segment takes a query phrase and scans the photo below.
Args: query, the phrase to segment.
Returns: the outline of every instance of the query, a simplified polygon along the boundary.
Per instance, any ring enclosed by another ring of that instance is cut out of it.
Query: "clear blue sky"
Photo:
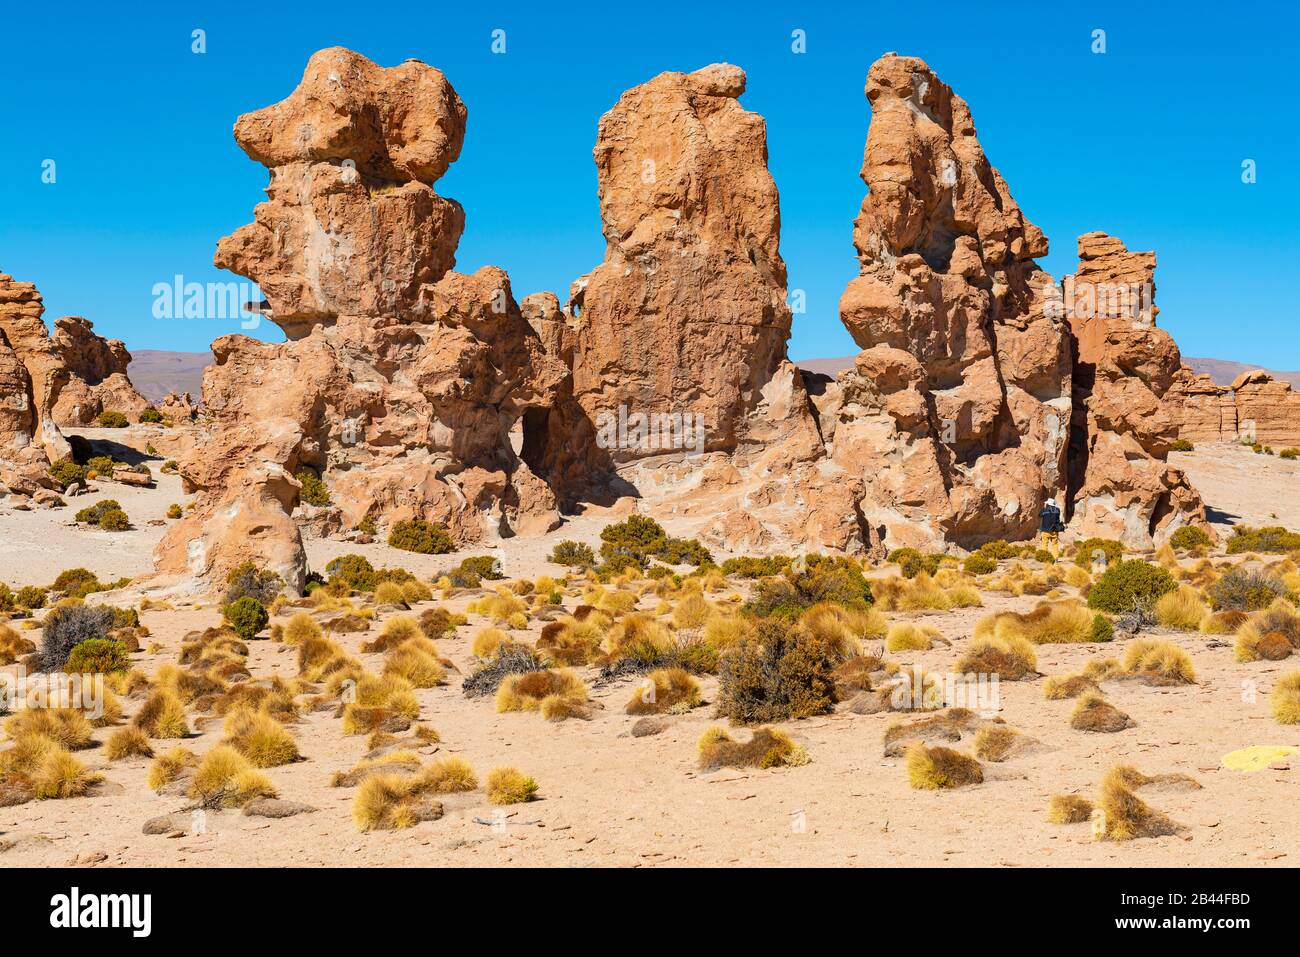
[[[314,50],[340,43],[388,66],[412,56],[443,69],[469,108],[468,132],[461,158],[435,188],[465,205],[468,221],[457,262],[464,272],[491,263],[508,269],[517,295],[548,288],[560,294],[603,256],[591,150],[599,117],[628,88],[658,73],[728,60],[749,73],[743,104],[767,118],[771,167],[782,197],[782,247],[793,287],[807,290],[808,313],[797,317],[790,352],[797,359],[855,352],[837,317],[837,299],[856,269],[850,229],[865,188],[857,176],[870,112],[862,92],[867,66],[886,50],[921,56],[971,104],[981,141],[1027,215],[1052,238],[1045,266],[1058,277],[1074,267],[1074,236],[1099,227],[1159,256],[1157,304],[1185,353],[1300,369],[1296,298],[1289,287],[1300,252],[1295,42],[1300,16],[1290,4],[1042,3],[819,4],[814,12],[792,3],[455,4],[368,5],[317,0],[298,9],[275,2],[209,4],[207,13],[185,12],[176,4],[11,4],[4,15],[4,52],[0,64],[0,270],[39,284],[52,318],[81,313],[132,347],[201,350],[236,322],[153,319],[151,288],[179,273],[194,281],[231,279],[210,266],[216,240],[249,220],[268,175],[237,148],[230,133],[236,116],[287,96]],[[207,54],[191,54],[191,30],[206,30]],[[1257,161],[1258,183],[1241,183],[1242,160]],[[506,30],[507,54],[489,49],[494,28]],[[1107,53],[1091,53],[1093,29],[1105,29]],[[794,29],[806,30],[807,53],[790,52]],[[40,182],[45,159],[57,161],[57,183]]]

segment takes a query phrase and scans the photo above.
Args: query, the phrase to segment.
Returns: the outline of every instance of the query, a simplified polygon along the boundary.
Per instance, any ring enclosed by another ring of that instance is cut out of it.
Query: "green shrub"
[[[126,512],[119,508],[105,510],[99,517],[98,524],[101,529],[112,531],[121,531],[130,530],[131,524]]]
[[[594,552],[589,545],[571,540],[566,540],[555,545],[549,557],[550,562],[570,567],[590,567],[596,564]]]
[[[183,513],[181,507],[178,503],[174,503],[169,506],[166,514],[166,518],[174,520],[182,518]]]
[[[358,524],[356,530],[366,535],[373,536],[377,533],[377,527],[373,517],[366,515]]]
[[[375,570],[369,561],[364,556],[356,554],[347,554],[335,558],[326,564],[325,571],[331,586],[337,583],[351,590],[367,592],[373,591],[378,582]]]
[[[69,674],[105,674],[128,671],[131,659],[123,642],[111,639],[93,638],[81,642],[72,648],[63,666],[63,671]]]
[[[159,423],[163,422],[163,416],[161,412],[150,405],[140,412],[139,417],[139,422],[144,423]]]
[[[648,562],[647,558],[631,550],[627,550],[622,546],[614,546],[607,543],[602,546],[601,553],[604,560],[595,569],[598,579],[604,582],[630,568],[643,570]]]
[[[873,602],[870,585],[856,564],[848,558],[811,555],[790,567],[784,574],[760,580],[753,595],[744,607],[746,612],[759,618],[797,619],[806,608],[823,601],[833,602],[853,607],[865,607]]]
[[[1135,607],[1149,607],[1163,595],[1176,588],[1176,583],[1166,568],[1137,559],[1112,563],[1089,591],[1088,604],[1091,608],[1116,614],[1129,611]]]
[[[1107,566],[1112,565],[1121,559],[1124,551],[1122,543],[1115,540],[1099,538],[1089,538],[1076,543],[1074,562],[1077,566],[1087,569],[1091,567],[1098,552],[1104,553]]]
[[[1227,571],[1207,589],[1207,596],[1212,608],[1217,611],[1240,611],[1249,612],[1265,609],[1277,599],[1288,595],[1288,588],[1281,579],[1262,571],[1234,567]]]
[[[923,571],[931,575],[937,572],[941,564],[943,556],[939,554],[924,554],[915,548],[903,547],[890,552],[887,557],[889,561],[897,564],[903,577],[910,579],[914,578]]]
[[[1179,528],[1170,536],[1169,543],[1172,548],[1182,551],[1192,551],[1212,545],[1214,540],[1202,527],[1187,525]]]
[[[225,606],[223,613],[226,620],[239,636],[245,640],[250,640],[268,624],[269,616],[263,604],[252,596],[244,596]]]
[[[1194,451],[1194,444],[1188,440],[1181,438],[1170,444],[1170,451],[1177,452],[1189,452]]]
[[[273,571],[259,569],[252,561],[246,561],[232,569],[227,575],[226,580],[227,588],[223,597],[223,605],[229,605],[244,597],[252,597],[264,606],[274,600],[283,591],[284,583],[280,576]]]
[[[664,548],[667,540],[667,534],[660,524],[653,519],[642,515],[632,515],[623,521],[606,526],[599,534],[602,542],[617,546],[623,546],[647,556],[655,555]]]
[[[86,463],[87,470],[95,472],[98,476],[105,477],[111,477],[114,469],[120,465],[124,465],[127,463],[119,462],[108,455],[92,456]]]
[[[1093,642],[1111,642],[1114,638],[1114,625],[1110,618],[1102,614],[1096,614],[1093,619],[1091,627],[1089,640]]]
[[[52,672],[62,669],[73,649],[78,645],[90,639],[106,639],[110,631],[115,627],[115,609],[105,606],[93,606],[80,603],[55,606],[46,616],[42,626],[42,639],[38,654],[39,669],[45,672]]]
[[[51,586],[51,590],[64,593],[65,597],[76,598],[82,598],[91,593],[106,590],[107,586],[100,583],[96,575],[87,569],[79,567],[63,571],[57,577]]]
[[[160,471],[166,474],[172,474],[177,472],[179,468],[179,463],[175,460],[169,459],[160,467]]]
[[[126,428],[129,424],[128,419],[122,412],[114,410],[104,410],[99,415],[97,421],[100,427],[107,428]]]
[[[718,715],[745,724],[790,720],[829,712],[834,706],[833,656],[821,641],[779,621],[769,619],[761,622],[755,635],[728,649],[718,661],[719,682]]]
[[[664,548],[655,556],[668,565],[689,565],[698,567],[713,564],[712,556],[708,549],[696,539],[682,539],[669,537],[666,542]]]
[[[36,610],[45,607],[48,595],[48,590],[38,586],[25,586],[18,590],[14,597],[15,603],[20,607],[30,610]]]
[[[49,466],[48,472],[65,492],[71,485],[87,480],[87,470],[70,459],[63,459]]]
[[[390,547],[422,554],[445,554],[454,550],[454,544],[447,530],[442,526],[420,519],[397,521],[390,530],[388,541]]]
[[[966,558],[963,564],[963,568],[966,573],[972,575],[985,575],[994,572],[997,568],[997,562],[990,556],[977,551]]]
[[[1021,547],[1011,544],[1004,540],[998,539],[986,543],[977,549],[977,553],[988,557],[996,561],[1006,560],[1014,557],[1021,553]]]
[[[0,581],[0,612],[7,612],[11,611],[15,608],[16,598],[14,593],[8,584]]]
[[[776,555],[763,557],[741,556],[724,560],[721,569],[724,574],[746,579],[753,579],[780,575],[791,566],[793,559],[789,556]]]
[[[301,501],[313,506],[328,506],[331,502],[329,492],[325,483],[313,470],[303,468],[294,476],[301,485],[300,496]]]
[[[462,571],[472,572],[481,579],[494,580],[502,580],[504,577],[499,559],[491,555],[484,555],[480,556],[471,556],[464,559],[457,568]]]
[[[121,510],[120,504],[115,500],[108,499],[100,501],[91,506],[84,507],[75,514],[75,521],[80,524],[87,524],[98,525],[104,513],[111,510]]]
[[[1237,554],[1252,552],[1281,554],[1300,549],[1300,533],[1292,532],[1280,526],[1272,526],[1255,529],[1248,526],[1236,526],[1227,544],[1227,554]]]
[[[1282,459],[1293,460],[1300,458],[1300,449],[1292,448],[1285,448],[1278,454]]]

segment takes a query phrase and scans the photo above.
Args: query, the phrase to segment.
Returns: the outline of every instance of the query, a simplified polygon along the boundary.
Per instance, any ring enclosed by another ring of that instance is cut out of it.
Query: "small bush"
[[[472,574],[483,580],[497,581],[505,578],[503,572],[500,559],[492,555],[481,555],[479,556],[469,556],[462,560],[457,570]]]
[[[163,422],[163,416],[161,412],[150,405],[140,412],[139,417],[139,422],[144,423],[159,423]]]
[[[116,761],[131,757],[152,758],[154,754],[148,738],[138,727],[128,726],[114,730],[104,744],[104,756],[111,761]]]
[[[41,647],[38,653],[40,670],[47,672],[61,670],[75,646],[89,639],[105,639],[115,626],[115,614],[112,608],[104,606],[91,606],[83,604],[58,605],[48,613],[43,623]]]
[[[462,684],[462,692],[467,697],[478,697],[495,694],[504,680],[510,676],[546,670],[544,663],[532,649],[522,645],[508,644],[501,644],[492,660],[474,671]]]
[[[1116,540],[1097,538],[1089,538],[1077,543],[1074,558],[1075,565],[1088,570],[1098,558],[1098,553],[1103,553],[1107,566],[1113,565],[1122,558],[1124,549],[1122,543]]]
[[[501,767],[492,770],[487,776],[485,790],[490,804],[505,805],[528,802],[534,800],[540,785],[532,778],[524,775],[513,767]]]
[[[906,758],[908,781],[913,788],[934,790],[957,788],[982,783],[984,779],[982,767],[978,761],[953,749],[941,746],[929,747],[918,741],[907,750]]]
[[[554,563],[570,567],[593,567],[596,563],[595,554],[589,545],[571,540],[559,542],[552,550],[549,560]]]
[[[704,771],[724,767],[744,768],[751,767],[763,769],[800,766],[809,763],[807,751],[778,729],[766,727],[755,728],[748,741],[736,741],[721,726],[712,726],[704,732],[698,743],[699,765]]]
[[[45,606],[48,595],[48,590],[38,586],[24,586],[15,593],[13,600],[18,607],[30,610],[38,610]]]
[[[120,509],[110,509],[102,513],[98,522],[99,529],[111,531],[121,531],[130,530],[131,524],[126,511]]]
[[[1300,449],[1288,447],[1282,450],[1279,454],[1280,458],[1290,460],[1294,460],[1300,457]]]
[[[1091,608],[1116,614],[1130,610],[1135,606],[1150,607],[1165,594],[1178,587],[1166,568],[1137,559],[1112,563],[1091,589],[1088,596],[1088,604]]]
[[[1279,598],[1287,598],[1288,588],[1282,580],[1263,571],[1234,567],[1226,572],[1206,590],[1212,607],[1217,611],[1257,611],[1268,607]]]
[[[331,586],[342,586],[347,591],[353,590],[365,592],[373,591],[379,581],[376,571],[368,559],[359,554],[347,554],[333,559],[325,565],[325,571]]]
[[[722,563],[721,570],[724,575],[733,576],[745,579],[765,578],[783,574],[791,566],[793,559],[788,556],[777,555],[760,557],[744,556],[727,559]]]
[[[176,503],[172,503],[169,507],[166,513],[166,518],[174,520],[182,518],[182,509],[180,505]]]
[[[128,426],[129,422],[125,414],[119,411],[113,410],[104,410],[99,415],[97,419],[98,425],[103,428],[124,428]]]
[[[60,485],[61,489],[65,491],[73,484],[85,482],[88,474],[86,469],[70,459],[64,459],[52,464],[48,469],[49,475]]]
[[[1203,548],[1207,548],[1213,544],[1213,540],[1207,531],[1198,526],[1187,525],[1179,528],[1170,536],[1169,542],[1170,546],[1179,551],[1193,551]]]
[[[1291,532],[1280,526],[1273,526],[1256,529],[1246,526],[1235,526],[1233,535],[1228,541],[1226,549],[1229,554],[1238,554],[1250,552],[1280,554],[1300,550],[1300,533]]]
[[[325,483],[313,470],[303,468],[294,476],[301,485],[299,496],[301,501],[312,506],[327,506],[331,504],[329,492]]]
[[[712,556],[708,549],[695,539],[688,539],[668,538],[664,547],[656,556],[662,561],[669,565],[688,565],[698,567],[713,564]]]
[[[121,511],[121,506],[117,500],[108,499],[99,501],[93,505],[82,508],[75,514],[75,521],[79,524],[99,525],[103,516],[109,511]]]
[[[1282,724],[1300,724],[1300,671],[1288,673],[1279,679],[1270,693],[1270,707],[1275,719]]]
[[[72,648],[63,666],[63,671],[69,674],[105,674],[128,671],[130,664],[130,659],[126,647],[121,641],[99,638],[91,638],[79,643]]]
[[[1175,452],[1189,452],[1194,451],[1195,447],[1191,441],[1179,438],[1170,444],[1170,451]]]
[[[981,575],[990,574],[997,570],[997,561],[988,555],[977,552],[967,557],[963,564],[964,571],[970,575]]]
[[[223,604],[230,605],[245,597],[253,598],[264,606],[269,604],[283,591],[283,581],[278,574],[272,571],[258,569],[253,562],[247,561],[233,568],[226,576],[227,587],[223,597]]]
[[[647,558],[661,554],[667,546],[668,536],[660,524],[653,519],[642,515],[632,515],[623,521],[606,526],[599,535],[602,541],[601,554],[607,559],[616,553],[638,558],[643,566]]]
[[[391,528],[388,541],[390,547],[422,554],[444,554],[454,551],[455,546],[448,531],[442,526],[422,519],[411,519],[396,522]]]
[[[269,616],[263,604],[255,598],[246,595],[237,599],[224,607],[223,615],[228,623],[243,640],[250,640],[268,624]]]
[[[1184,631],[1195,631],[1199,629],[1200,623],[1209,612],[1209,608],[1200,598],[1196,590],[1187,585],[1183,585],[1161,597],[1154,606],[1154,613],[1158,622],[1166,628]]]
[[[823,642],[789,627],[776,619],[759,622],[754,637],[740,641],[719,658],[719,689],[718,715],[745,724],[787,720],[829,712],[834,706],[834,661]]]
[[[230,745],[218,745],[209,751],[196,769],[189,790],[189,797],[196,799],[206,808],[240,807],[257,798],[274,798],[278,794],[267,777],[256,769],[246,757]]]

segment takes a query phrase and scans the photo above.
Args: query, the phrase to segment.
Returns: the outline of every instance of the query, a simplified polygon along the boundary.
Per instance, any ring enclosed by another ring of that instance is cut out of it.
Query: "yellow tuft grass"
[[[1147,639],[1140,639],[1130,644],[1122,660],[1123,669],[1130,676],[1141,678],[1146,684],[1161,685],[1194,684],[1196,680],[1195,670],[1190,656],[1173,642]]]
[[[320,626],[311,614],[304,611],[300,611],[292,616],[285,624],[282,633],[282,639],[286,644],[299,645],[309,639],[321,639],[323,635]]]
[[[91,744],[93,727],[82,712],[69,708],[52,708],[38,707],[23,709],[7,719],[5,723],[5,732],[14,739],[26,736],[41,736],[66,749],[75,750],[87,747]]]
[[[104,745],[104,754],[109,761],[116,761],[131,757],[153,758],[154,753],[147,736],[139,727],[127,726],[116,730],[109,736]]]
[[[930,747],[918,741],[909,748],[906,754],[906,767],[909,784],[916,789],[929,790],[950,789],[982,783],[984,779],[982,766],[976,759],[950,748],[939,746]]]
[[[183,747],[175,747],[155,758],[149,769],[148,776],[148,787],[156,792],[181,776],[183,772],[197,763],[197,756]]]
[[[992,635],[973,639],[967,650],[956,664],[956,672],[964,674],[998,675],[1002,680],[1018,680],[1037,673],[1037,660],[1033,645],[1024,638],[1013,635],[1002,636]]]
[[[888,629],[885,646],[887,651],[893,652],[930,650],[933,646],[933,640],[939,636],[939,631],[931,626],[919,626],[910,622],[897,622]]]
[[[471,644],[471,653],[480,658],[489,658],[493,656],[501,644],[509,641],[509,636],[498,628],[488,627],[479,631],[474,637]]]
[[[1211,611],[1195,589],[1187,585],[1182,585],[1163,596],[1155,603],[1154,612],[1158,622],[1165,627],[1182,631],[1198,631],[1201,622]]]
[[[299,750],[292,736],[277,720],[263,713],[242,709],[233,712],[227,717],[223,727],[225,737],[222,743],[232,747],[246,757],[253,766],[260,768],[274,767],[294,762],[300,758]]]
[[[663,668],[648,672],[641,687],[636,690],[626,706],[626,713],[639,715],[669,712],[679,713],[698,706],[700,702],[700,687],[698,681],[682,668]]]
[[[1094,613],[1078,601],[1044,602],[1027,614],[1009,612],[987,617],[977,623],[973,636],[978,638],[988,635],[1005,638],[1019,638],[1034,644],[1088,642],[1091,638]]]
[[[489,772],[485,788],[489,802],[498,805],[505,805],[528,802],[534,800],[539,786],[533,778],[526,776],[513,767],[498,767]]]
[[[1081,823],[1089,820],[1093,814],[1094,806],[1093,802],[1085,798],[1075,795],[1054,795],[1049,800],[1047,812],[1047,818],[1050,823],[1062,825],[1068,824]]]
[[[176,694],[164,687],[156,691],[146,699],[134,718],[132,723],[151,738],[164,739],[183,738],[189,736],[190,730],[186,716],[185,708]]]
[[[208,808],[239,807],[257,798],[274,798],[278,794],[267,777],[255,768],[245,756],[229,745],[219,744],[209,751],[199,764],[190,783],[189,796]]]
[[[437,655],[435,643],[421,636],[409,640],[388,652],[384,667],[384,673],[397,675],[407,679],[414,688],[431,688],[443,683],[445,671]]]
[[[809,756],[804,748],[779,729],[764,726],[753,730],[748,741],[739,741],[732,738],[722,726],[714,725],[707,729],[698,742],[699,765],[702,769],[709,770],[721,767],[754,767],[762,769],[800,766],[809,763]]]
[[[1300,724],[1300,671],[1294,671],[1282,676],[1273,687],[1269,698],[1270,708],[1275,719],[1282,724]]]

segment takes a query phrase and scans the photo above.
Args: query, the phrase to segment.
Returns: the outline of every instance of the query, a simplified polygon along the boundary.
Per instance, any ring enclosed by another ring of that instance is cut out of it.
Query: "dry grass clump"
[[[1210,614],[1210,609],[1195,589],[1187,585],[1181,585],[1176,589],[1163,595],[1154,605],[1154,613],[1158,622],[1165,627],[1182,631],[1197,631],[1203,619]]]
[[[587,688],[574,672],[564,669],[548,669],[546,670],[510,675],[502,682],[497,691],[495,702],[497,713],[521,711],[539,711],[549,720],[562,720],[568,717],[587,717]]]
[[[1091,817],[1094,810],[1094,805],[1092,801],[1077,795],[1053,795],[1048,802],[1047,817],[1050,823],[1062,825],[1087,822]]]
[[[184,705],[175,693],[164,686],[147,697],[131,723],[152,739],[172,739],[189,737],[190,730]]]
[[[294,739],[280,723],[268,715],[250,710],[238,710],[231,713],[224,722],[223,731],[225,736],[222,743],[231,746],[249,760],[253,766],[260,768],[274,767],[300,760],[300,754]]]
[[[700,687],[698,681],[682,667],[656,669],[648,673],[642,686],[638,687],[625,709],[628,714],[639,715],[665,713],[681,713],[700,705]]]
[[[706,623],[703,632],[704,641],[721,651],[752,638],[754,633],[754,626],[746,616],[718,612],[714,614]]]
[[[428,585],[417,579],[413,578],[401,583],[401,587],[405,604],[410,605],[422,602],[431,601],[433,597],[432,592]]]
[[[406,615],[399,615],[386,620],[376,638],[363,644],[361,648],[362,653],[386,652],[414,638],[423,638],[424,634],[419,622],[413,617]]]
[[[102,775],[90,772],[61,744],[44,735],[28,733],[16,737],[12,747],[0,753],[0,805],[6,806],[19,804],[35,799],[60,799],[85,795],[102,780]]]
[[[352,817],[359,831],[404,829],[415,826],[418,822],[439,819],[443,813],[443,804],[433,799],[420,775],[373,774],[363,780],[353,801]]]
[[[1066,566],[1063,577],[1065,583],[1077,589],[1084,589],[1092,584],[1092,575],[1085,569],[1076,565],[1071,564]]]
[[[1191,776],[1180,773],[1169,773],[1153,775],[1146,775],[1133,766],[1119,764],[1112,766],[1102,778],[1103,787],[1107,782],[1115,783],[1130,790],[1137,790],[1148,786],[1167,791],[1171,790],[1184,791],[1201,789],[1201,785]]]
[[[974,744],[976,757],[982,760],[996,763],[1004,761],[1021,752],[1032,743],[1029,737],[1003,724],[989,723],[979,728],[976,732]]]
[[[997,675],[1003,680],[1019,680],[1037,673],[1037,661],[1033,645],[1025,639],[1014,636],[995,636],[975,638],[955,666],[957,673]]]
[[[295,614],[286,622],[281,633],[282,639],[285,643],[292,645],[298,645],[309,639],[322,639],[322,631],[317,621],[310,613],[303,611]]]
[[[929,747],[919,742],[908,749],[906,756],[906,766],[909,783],[915,789],[933,790],[957,788],[982,783],[984,779],[982,766],[977,760],[953,749],[942,746]]]
[[[605,632],[598,617],[579,620],[571,616],[565,616],[544,626],[536,645],[537,650],[547,655],[555,663],[563,665],[581,665],[590,663],[599,651]]]
[[[1098,691],[1097,683],[1089,676],[1081,674],[1079,675],[1049,676],[1044,683],[1044,697],[1049,700],[1061,700],[1073,698],[1085,693]]]
[[[526,776],[513,767],[499,767],[491,771],[487,778],[485,789],[490,803],[500,805],[523,803],[534,800],[539,786],[533,778]]]
[[[1281,676],[1270,693],[1269,701],[1273,716],[1280,724],[1300,724],[1300,670]]]
[[[477,658],[491,658],[502,644],[510,641],[509,635],[502,630],[492,627],[487,627],[482,629],[474,635],[471,645],[471,651]]]
[[[1126,650],[1122,664],[1126,676],[1140,679],[1143,683],[1156,686],[1166,686],[1195,683],[1195,670],[1189,655],[1170,641],[1142,639],[1133,642]]]
[[[367,778],[379,774],[410,773],[420,770],[421,764],[420,756],[413,751],[403,749],[360,761],[347,771],[337,771],[332,775],[331,786],[345,788],[355,787]],[[373,737],[396,738],[378,731]]]
[[[418,717],[419,707],[410,682],[401,676],[390,673],[378,676],[364,672],[353,686],[353,700],[344,705],[342,716],[342,730],[345,735],[368,734],[378,730],[392,730],[398,726],[403,730]]]
[[[82,712],[71,708],[53,708],[40,707],[22,709],[5,721],[5,730],[9,737],[15,739],[26,737],[42,737],[65,749],[78,750],[91,746],[93,727]]]
[[[765,726],[754,729],[747,741],[734,740],[722,726],[714,725],[705,731],[698,743],[699,765],[702,769],[710,770],[722,767],[754,767],[762,769],[799,766],[808,763],[809,758],[805,749],[780,730]]]
[[[1078,643],[1092,641],[1095,614],[1078,601],[1042,602],[1027,614],[1009,612],[987,617],[977,623],[973,636],[979,638],[988,635],[1006,638],[1019,638],[1034,644],[1065,643]]]
[[[156,792],[181,777],[186,771],[194,767],[198,760],[194,753],[182,747],[175,747],[155,758],[149,769],[148,776],[148,787]]]
[[[495,594],[470,602],[466,610],[471,614],[481,614],[497,624],[503,624],[515,629],[527,627],[529,606],[527,602],[503,587]]]
[[[0,666],[13,663],[22,657],[36,652],[37,646],[29,639],[23,637],[9,625],[0,622]]]
[[[406,641],[389,651],[385,659],[384,674],[397,675],[406,679],[414,688],[431,688],[443,683],[445,672],[433,642],[420,635]]]
[[[1248,621],[1250,616],[1247,612],[1235,610],[1214,612],[1205,616],[1200,623],[1199,628],[1200,632],[1207,635],[1230,635],[1236,633],[1240,627]]]
[[[672,610],[672,622],[678,629],[697,629],[703,626],[715,610],[715,606],[700,594],[695,592],[690,592],[685,594]]]
[[[131,757],[139,757],[152,758],[154,754],[147,735],[139,728],[132,725],[115,730],[104,743],[104,755],[110,761],[116,761]]]
[[[978,607],[983,605],[978,590],[970,580],[960,576],[950,576],[942,579],[942,583],[923,569],[912,579],[896,576],[870,580],[875,607],[887,611],[941,611],[964,607]]]
[[[297,663],[300,676],[309,681],[318,681],[323,679],[331,665],[347,657],[342,647],[331,639],[324,637],[308,637],[298,645]]]
[[[405,606],[405,594],[401,585],[392,581],[386,581],[378,584],[374,590],[374,599],[377,605],[390,605]]]
[[[1070,726],[1076,730],[1103,733],[1115,733],[1133,726],[1132,718],[1111,704],[1099,692],[1087,692],[1080,697],[1070,719]]]
[[[674,645],[674,636],[671,630],[648,614],[641,612],[629,612],[609,629],[604,639],[603,648],[611,659],[617,659],[635,652],[657,651],[664,652]]]
[[[1296,648],[1300,648],[1300,614],[1287,599],[1277,599],[1266,609],[1252,615],[1238,628],[1234,650],[1238,661],[1281,660],[1289,656]]]
[[[457,756],[450,756],[433,762],[419,773],[421,789],[431,793],[442,794],[474,791],[478,786],[477,777],[468,762]]]
[[[1182,828],[1162,813],[1153,809],[1139,798],[1116,776],[1108,775],[1103,781],[1099,800],[1093,814],[1094,836],[1100,840],[1120,841],[1177,834]]]
[[[247,758],[232,746],[220,743],[204,757],[195,770],[188,794],[206,808],[240,807],[256,798],[275,798],[277,793],[270,780],[253,766]]]
[[[931,650],[935,640],[940,637],[939,631],[932,626],[915,624],[911,622],[897,622],[889,627],[885,643],[886,650],[890,652],[919,651]]]
[[[851,607],[835,602],[820,602],[809,607],[799,619],[799,627],[834,650],[839,657],[846,658],[859,654],[863,641],[883,640],[889,632],[889,626],[883,614],[873,607]]]

